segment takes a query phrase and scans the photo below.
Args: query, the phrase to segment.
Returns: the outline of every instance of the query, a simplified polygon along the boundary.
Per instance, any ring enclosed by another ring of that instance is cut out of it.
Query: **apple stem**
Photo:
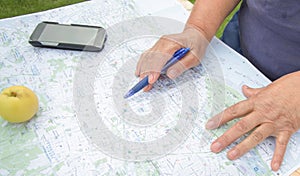
[[[15,92],[11,92],[11,96],[14,97],[18,96],[17,95],[17,93]]]

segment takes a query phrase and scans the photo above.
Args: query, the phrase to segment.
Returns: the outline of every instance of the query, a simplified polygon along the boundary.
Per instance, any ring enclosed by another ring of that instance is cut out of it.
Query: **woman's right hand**
[[[182,59],[168,69],[166,74],[169,78],[174,79],[188,69],[197,66],[200,62],[205,52],[207,46],[209,42],[203,34],[205,34],[192,27],[186,27],[182,33],[167,35],[162,36],[156,43],[154,46],[142,54],[139,61],[137,65],[135,74],[142,79],[143,78],[148,75],[149,77],[149,85],[143,89],[148,92],[152,87],[152,85],[156,82],[160,75],[160,71],[166,63],[172,56],[174,52],[183,47],[187,47],[191,49],[189,53]]]

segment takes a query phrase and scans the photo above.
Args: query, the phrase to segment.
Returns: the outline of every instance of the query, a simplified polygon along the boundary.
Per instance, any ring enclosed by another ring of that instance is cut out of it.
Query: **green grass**
[[[21,15],[37,12],[46,10],[59,7],[76,3],[85,1],[83,0],[0,0],[0,19],[2,18],[6,18]]]
[[[86,1],[84,0],[0,0],[0,19],[2,18],[6,18],[21,15],[37,12],[46,10],[63,6],[81,2]],[[232,17],[235,12],[239,9],[240,5],[240,3],[234,10],[224,21],[220,27],[216,34],[216,36],[220,38],[221,37],[225,27]],[[196,1],[194,0],[188,0],[193,3]]]

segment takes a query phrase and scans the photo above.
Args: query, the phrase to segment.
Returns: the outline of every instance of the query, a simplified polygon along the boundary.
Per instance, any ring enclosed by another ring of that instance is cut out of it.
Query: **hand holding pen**
[[[175,64],[177,62],[185,56],[190,50],[190,48],[182,48],[178,50],[174,53],[174,54],[171,59],[167,61],[167,62],[162,69],[160,73],[163,74],[165,74],[168,68]],[[124,98],[128,98],[132,96],[139,91],[145,87],[149,84],[149,76],[146,76],[125,94]]]
[[[201,32],[187,25],[183,32],[176,34],[165,35],[160,38],[151,48],[142,54],[138,62],[136,69],[135,75],[142,79],[148,75],[148,79],[149,84],[142,90],[149,91],[160,76],[160,72],[166,62],[170,59],[170,55],[173,55],[175,51],[184,46],[191,49],[181,60],[170,67],[165,74],[168,78],[174,79],[180,75],[185,71],[200,64],[200,62],[205,53],[205,51],[209,42]]]

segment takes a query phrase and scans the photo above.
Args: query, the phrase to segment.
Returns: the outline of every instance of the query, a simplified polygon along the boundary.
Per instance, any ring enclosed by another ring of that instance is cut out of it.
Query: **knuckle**
[[[257,118],[258,117],[262,119],[266,119],[271,121],[272,122],[274,121],[272,120],[271,120],[267,113],[266,113],[262,111],[256,111]]]
[[[244,132],[248,131],[249,127],[248,128],[248,123],[246,121],[242,120],[240,120],[240,121],[236,123],[235,127],[238,131],[243,132]]]
[[[199,59],[195,56],[193,56],[191,60],[194,66],[201,64],[200,63],[200,59]]]
[[[231,106],[226,110],[228,114],[234,117],[236,117],[238,114],[238,109],[239,103],[236,104],[232,106]]]
[[[273,105],[274,103],[269,101],[265,101],[262,105],[262,109],[263,108],[265,112],[272,112],[273,110]]]
[[[186,70],[182,69],[173,68],[172,70],[167,72],[167,76],[172,79],[176,78],[177,77],[183,72]]]
[[[146,54],[142,54],[142,55],[139,61],[138,62],[137,67],[141,68],[139,69],[144,69],[147,65],[147,61],[148,63]]]
[[[279,145],[279,147],[283,148],[281,147],[286,147],[288,145],[290,137],[293,133],[294,132],[289,131],[285,131],[282,133],[280,134],[284,134],[282,136],[278,136],[276,140],[277,140],[277,144]]]
[[[181,61],[178,62],[172,66],[170,68],[178,70],[186,70],[187,68],[187,64]]]
[[[224,142],[221,143],[224,143],[226,145],[231,143],[231,141],[230,137],[226,134],[224,134],[221,138],[220,140]]]
[[[264,137],[262,133],[260,132],[254,131],[250,136],[250,138],[253,142],[258,143],[262,141]]]
[[[299,124],[298,120],[297,119],[298,117],[294,115],[291,111],[285,110],[281,113],[281,114],[279,118],[284,121],[285,121],[285,125],[284,123],[285,128],[289,130],[296,131],[298,130],[300,125]]]
[[[278,144],[282,146],[286,146],[288,143],[288,141],[286,140],[280,140],[279,139]]]
[[[273,156],[274,160],[281,161],[283,160],[284,154],[281,154],[278,153],[274,154],[274,158]]]
[[[282,118],[282,121],[285,121],[280,124],[280,125],[282,129],[288,131],[286,132],[291,131],[297,131],[297,124],[292,122],[292,121],[287,120],[286,117],[279,117]],[[289,133],[288,135],[290,135]]]

